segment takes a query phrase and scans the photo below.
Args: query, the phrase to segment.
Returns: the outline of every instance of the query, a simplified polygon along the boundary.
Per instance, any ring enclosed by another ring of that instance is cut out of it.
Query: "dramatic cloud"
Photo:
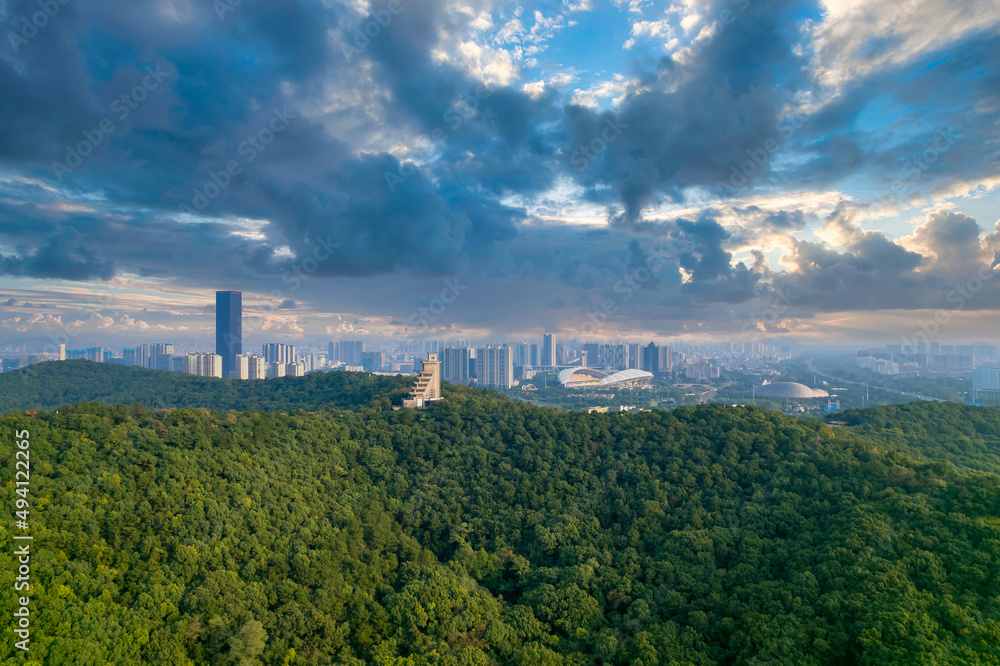
[[[956,307],[951,290],[994,264],[1000,244],[993,230],[1000,177],[1000,9],[982,0],[948,4],[787,0],[506,4],[429,0],[395,3],[322,2],[238,3],[153,2],[129,5],[103,0],[66,3],[40,26],[31,26],[37,2],[8,0],[0,12],[0,195],[0,271],[6,332],[26,341],[35,331],[79,320],[112,338],[207,335],[212,323],[205,296],[217,288],[241,288],[262,319],[253,336],[429,335],[502,336],[534,333],[544,328],[613,335],[729,334],[757,326],[768,304],[794,291],[794,309],[767,330],[819,334],[815,321],[827,314]],[[410,316],[436,299],[449,279],[463,286],[445,311],[415,330]],[[997,308],[998,289],[991,279],[962,309]]]

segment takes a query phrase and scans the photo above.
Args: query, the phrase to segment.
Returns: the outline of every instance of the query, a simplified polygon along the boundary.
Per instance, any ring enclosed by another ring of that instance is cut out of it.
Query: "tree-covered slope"
[[[0,413],[38,409],[52,410],[64,405],[95,401],[105,404],[142,404],[150,408],[203,407],[212,409],[269,410],[317,409],[330,407],[347,408],[380,404],[386,409],[392,401],[398,402],[408,391],[413,380],[407,378],[343,372],[311,373],[303,377],[288,377],[264,380],[235,380],[200,377],[183,373],[160,371],[131,366],[75,360],[63,362],[47,362],[0,374]]]
[[[918,459],[946,460],[959,467],[1000,474],[1000,407],[977,407],[957,403],[913,402],[908,404],[880,406],[875,408],[848,410],[831,417],[848,423],[854,430]]]
[[[48,664],[683,664],[999,664],[1000,653],[1000,481],[993,475],[963,475],[944,464],[912,462],[849,432],[755,408],[702,407],[634,414],[579,414],[515,403],[484,391],[453,389],[448,400],[425,412],[219,413],[190,409],[161,412],[87,405],[53,414],[12,414],[0,419],[1,456],[10,470],[14,429],[31,431],[33,660]],[[5,523],[0,540],[0,587],[12,585],[11,535]],[[12,595],[1,596],[0,614],[11,618]],[[0,658],[21,663],[7,641]],[[3,487],[3,506],[13,506],[10,481]]]

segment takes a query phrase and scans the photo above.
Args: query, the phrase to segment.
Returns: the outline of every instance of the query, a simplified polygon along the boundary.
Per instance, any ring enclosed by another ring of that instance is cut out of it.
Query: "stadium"
[[[807,399],[829,397],[828,391],[818,389],[813,389],[800,383],[790,382],[779,382],[769,383],[765,381],[762,385],[753,387],[755,396],[759,396],[789,399]]]
[[[580,367],[563,369],[558,375],[558,382],[566,388],[574,389],[579,388],[617,388],[621,389],[652,388],[653,373],[634,369],[624,370],[611,374],[591,368]]]

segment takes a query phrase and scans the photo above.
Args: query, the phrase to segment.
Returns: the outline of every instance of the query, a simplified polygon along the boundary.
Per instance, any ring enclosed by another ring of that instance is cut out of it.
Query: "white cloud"
[[[657,21],[639,21],[632,24],[629,39],[623,44],[623,48],[630,49],[634,47],[640,39],[647,40],[661,38],[667,43],[673,36],[673,32],[668,20],[664,19]]]
[[[598,109],[604,101],[609,100],[612,106],[620,105],[634,80],[626,79],[622,74],[615,74],[612,79],[596,83],[585,89],[577,89],[572,96],[571,103]]]
[[[974,33],[995,30],[1000,26],[1000,4],[993,0],[959,0],[951,2],[934,2],[930,0],[905,0],[901,2],[886,0],[825,0],[823,20],[810,26],[816,55],[814,64],[816,77],[822,85],[840,89],[853,80],[890,67],[907,63],[924,54],[939,50]]]

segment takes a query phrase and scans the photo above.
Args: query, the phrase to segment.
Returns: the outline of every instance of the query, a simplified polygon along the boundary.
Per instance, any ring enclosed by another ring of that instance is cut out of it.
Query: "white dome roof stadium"
[[[621,371],[611,374],[591,368],[581,368],[566,368],[558,373],[558,382],[566,388],[648,388],[652,385],[653,374],[646,371],[631,369]]]
[[[825,390],[808,388],[809,387],[800,383],[790,382],[782,382],[766,383],[762,385],[756,386],[754,390],[755,395],[769,397],[799,399],[805,399],[829,397],[829,393]]]

